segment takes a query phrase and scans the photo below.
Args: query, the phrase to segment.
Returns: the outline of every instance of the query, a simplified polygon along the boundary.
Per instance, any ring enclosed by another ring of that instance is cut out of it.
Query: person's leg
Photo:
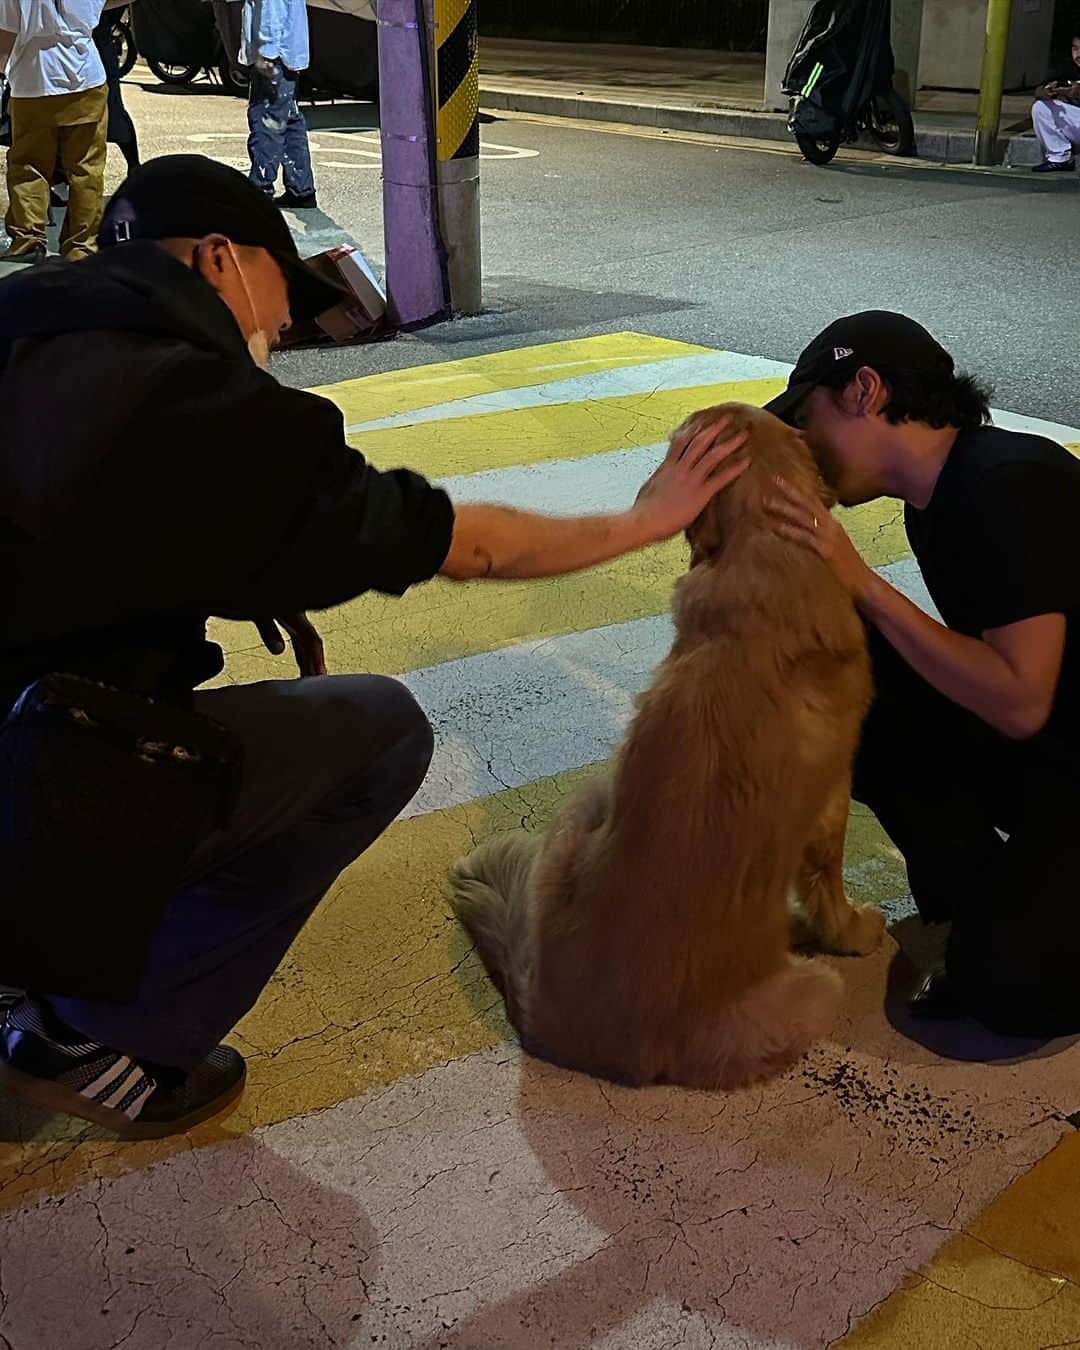
[[[110,16],[106,15],[94,30],[93,37],[106,73],[108,98],[107,140],[117,145],[124,156],[129,172],[140,165],[136,130],[133,122],[123,103],[119,65],[116,49],[111,37],[112,26]]]
[[[70,97],[73,103],[64,113],[66,124],[61,127],[59,140],[62,163],[69,185],[67,211],[61,233],[60,250],[65,257],[75,258],[94,253],[104,207],[104,186],[107,146],[107,86]]]
[[[1039,100],[1033,106],[1032,117],[1035,133],[1042,149],[1044,161],[1051,164],[1065,164],[1074,157],[1074,147],[1080,139],[1080,108],[1075,108],[1059,100]]]
[[[124,1004],[54,997],[47,1000],[53,1012],[79,1033],[139,1060],[191,1070],[251,1007],[316,905],[341,871],[371,845],[415,794],[426,772],[432,751],[432,733],[426,718],[405,687],[384,677],[350,676],[279,682],[214,690],[197,695],[197,710],[227,725],[244,747],[243,783],[229,828],[210,836],[191,861],[188,882],[170,904],[155,935],[146,971],[136,998]]]
[[[971,1013],[996,1031],[1038,1035],[1080,1031],[1080,887],[1080,842],[1074,842],[1076,816],[1080,810],[1080,784],[1065,765],[1054,765],[1040,746],[1009,741],[932,690],[877,634],[870,634],[877,693],[856,759],[853,795],[872,809],[906,861],[912,894],[925,921],[952,921],[943,981],[939,971],[918,991],[918,1011],[923,1016]]]
[[[1037,747],[1019,745],[1010,777],[1018,796],[1012,812],[1005,817],[1009,837],[998,854],[994,868],[956,911],[946,953],[946,972],[958,1005],[998,1032],[1018,1035],[1047,1036],[1080,1033],[1080,842],[1076,837],[1076,822],[1080,807],[1080,782],[1072,765],[1052,763]]]
[[[995,739],[990,729],[941,695],[913,671],[875,629],[868,630],[874,672],[875,698],[865,722],[854,766],[852,797],[871,809],[905,860],[912,894],[925,922],[943,922],[952,918],[957,901],[985,867],[992,865],[1001,841],[994,830],[996,806],[989,765]]]
[[[315,197],[315,188],[306,123],[297,99],[298,76],[289,71],[284,71],[281,88],[281,95],[286,118],[282,164],[285,191],[298,200],[309,200]]]
[[[56,102],[54,98],[11,98],[12,143],[7,156],[7,180],[9,207],[5,217],[5,229],[11,241],[10,250],[13,256],[43,249],[47,246],[47,228],[50,194],[50,180],[56,160],[59,133],[55,116]]]
[[[1080,147],[1080,105],[1061,103],[1060,108],[1060,124],[1064,134],[1068,137],[1073,151]]]
[[[285,149],[285,133],[288,121],[287,104],[283,105],[279,93],[283,72],[280,63],[273,62],[273,76],[263,74],[256,68],[252,73],[248,112],[249,131],[248,148],[251,166],[250,178],[267,196],[272,196]]]

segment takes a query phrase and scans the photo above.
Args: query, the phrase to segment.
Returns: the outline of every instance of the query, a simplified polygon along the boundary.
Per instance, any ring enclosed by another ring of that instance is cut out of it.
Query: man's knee
[[[404,758],[419,769],[420,779],[427,772],[434,750],[434,732],[427,716],[409,689],[399,681],[386,677],[370,677],[380,682],[380,703],[384,708],[390,725],[397,728],[397,742]]]
[[[430,764],[434,747],[434,734],[428,718],[408,688],[398,680],[384,676],[329,677],[333,683],[326,686],[333,706],[330,713],[343,746],[354,744],[358,763],[371,762],[372,751],[388,772],[415,791],[422,781]]]

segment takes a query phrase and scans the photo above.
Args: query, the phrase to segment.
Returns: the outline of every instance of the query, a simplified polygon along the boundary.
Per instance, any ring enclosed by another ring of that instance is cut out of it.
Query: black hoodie
[[[221,651],[204,639],[208,615],[247,620],[336,605],[369,589],[397,594],[437,573],[449,549],[454,514],[447,496],[407,470],[379,473],[345,442],[342,414],[327,400],[283,387],[253,364],[232,313],[201,278],[153,244],[135,241],[76,264],[49,264],[0,284],[0,714],[27,683],[47,671],[64,670],[179,702],[222,668]]]

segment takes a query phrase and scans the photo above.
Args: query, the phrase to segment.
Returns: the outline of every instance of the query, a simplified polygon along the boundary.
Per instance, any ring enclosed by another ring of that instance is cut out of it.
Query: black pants
[[[100,55],[106,72],[108,92],[108,141],[117,144],[124,156],[129,171],[139,166],[139,153],[135,126],[123,103],[118,60],[110,35],[111,19],[107,13],[94,30],[93,39]]]
[[[876,692],[856,758],[853,796],[872,810],[906,862],[912,895],[925,922],[952,922],[946,957],[947,971],[981,1021],[1002,1033],[1037,1036],[1080,1033],[1080,774],[1067,748],[1044,737],[1027,742],[1012,742],[938,693],[916,674],[875,630],[870,632]]]
[[[251,1007],[311,914],[341,871],[371,845],[417,792],[432,754],[432,729],[407,688],[393,680],[376,676],[330,676],[197,691],[195,709],[225,724],[244,747],[243,781],[229,826],[206,837],[190,861],[186,881],[162,915],[139,990],[127,1004],[44,995],[59,1018],[86,1036],[143,1060],[192,1070]]]

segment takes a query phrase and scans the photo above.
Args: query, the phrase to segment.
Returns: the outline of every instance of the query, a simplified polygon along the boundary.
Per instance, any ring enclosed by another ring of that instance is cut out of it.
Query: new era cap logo
[[[836,347],[833,349],[834,353],[834,360],[839,361],[854,354],[853,349],[842,347]]]

